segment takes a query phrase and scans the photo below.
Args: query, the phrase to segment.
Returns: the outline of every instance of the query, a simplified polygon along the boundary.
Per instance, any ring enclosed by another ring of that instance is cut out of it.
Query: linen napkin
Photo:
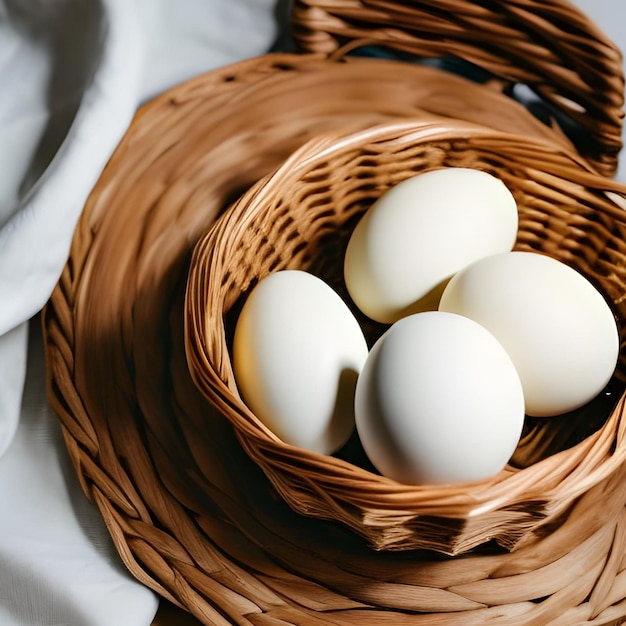
[[[151,623],[158,604],[157,596],[127,575],[96,510],[84,497],[73,474],[61,438],[59,424],[46,402],[43,351],[37,316],[52,291],[67,258],[73,231],[87,196],[129,124],[138,105],[168,87],[207,70],[267,51],[277,35],[275,0],[0,0],[0,625],[145,626]]]

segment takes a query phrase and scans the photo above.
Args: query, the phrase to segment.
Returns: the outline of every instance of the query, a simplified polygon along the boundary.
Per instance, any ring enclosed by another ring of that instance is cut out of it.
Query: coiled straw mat
[[[455,558],[430,550],[378,551],[343,524],[301,516],[277,495],[267,476],[242,448],[230,421],[205,398],[191,379],[184,344],[185,295],[194,248],[231,204],[308,142],[323,134],[358,132],[386,122],[424,123],[438,115],[549,142],[569,154],[571,145],[561,132],[537,121],[522,106],[501,94],[431,67],[378,59],[329,60],[306,54],[275,54],[253,59],[201,76],[162,95],[141,109],[90,196],[76,230],[67,265],[43,315],[50,400],[62,425],[68,452],[86,495],[95,503],[127,568],[136,578],[207,624],[432,625],[558,625],[619,623],[626,614],[626,539],[624,467],[603,458],[584,461],[597,467],[581,481],[580,494],[560,519],[509,551],[491,541]],[[577,431],[594,430],[590,440],[619,448],[622,424],[613,391],[603,415]],[[598,221],[591,240],[613,240],[614,212],[606,211]],[[546,451],[531,447],[532,455],[546,455],[564,442],[545,438]],[[605,205],[600,194],[590,192],[584,203]],[[619,246],[607,256],[621,259]],[[606,180],[603,186],[618,191],[620,187]],[[597,268],[593,253],[586,263]]]

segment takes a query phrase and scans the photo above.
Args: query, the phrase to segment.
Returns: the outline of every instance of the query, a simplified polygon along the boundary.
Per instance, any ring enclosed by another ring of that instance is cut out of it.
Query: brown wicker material
[[[389,120],[427,120],[432,113],[552,141],[567,150],[568,143],[504,96],[433,69],[380,60],[353,59],[337,64],[304,55],[268,55],[210,73],[170,91],[142,108],[90,196],[76,230],[67,265],[43,316],[50,400],[60,420],[70,458],[86,495],[99,509],[122,560],[136,578],[207,625],[283,626],[287,624],[341,626],[392,624],[418,626],[497,624],[501,626],[557,626],[619,624],[626,615],[626,482],[622,466],[609,473],[606,460],[580,482],[580,497],[561,521],[509,552],[492,543],[455,558],[424,551],[375,551],[344,525],[298,515],[278,496],[266,476],[244,451],[230,422],[203,397],[190,377],[184,343],[184,301],[192,251],[224,208],[306,142],[322,133],[358,131]],[[589,441],[617,439],[622,422],[615,417]],[[523,459],[544,454],[531,430],[520,448]],[[596,236],[610,238],[611,217],[598,223]],[[553,433],[541,439],[550,450],[562,444]]]
[[[416,487],[397,484],[344,459],[319,455],[283,443],[257,419],[239,396],[230,361],[230,345],[241,301],[258,281],[277,269],[306,269],[320,276],[351,303],[343,281],[343,254],[356,220],[372,202],[393,185],[418,172],[445,166],[478,167],[503,179],[518,201],[520,222],[516,248],[541,251],[567,262],[593,281],[612,304],[618,320],[626,322],[626,211],[604,195],[606,190],[626,194],[626,187],[593,173],[585,162],[550,143],[434,117],[416,122],[399,121],[345,135],[323,136],[308,142],[277,171],[241,197],[198,244],[190,269],[187,311],[188,359],[193,377],[204,394],[231,420],[246,452],[261,466],[284,499],[299,513],[343,522],[361,534],[376,548],[412,549],[425,548],[456,554],[493,539],[510,549],[558,521],[582,493],[600,484],[619,469],[626,458],[626,441],[622,441],[622,404],[604,426],[576,446],[519,470],[508,468],[493,479],[472,486]],[[358,316],[372,343],[386,327],[369,323],[363,315]],[[620,327],[622,345],[626,344],[626,323]],[[626,365],[623,361],[618,378],[625,380]],[[553,421],[554,427],[567,427],[563,422]],[[526,441],[527,451],[533,448],[531,439]]]
[[[472,63],[509,83],[522,83],[529,86],[557,111],[584,128],[588,142],[580,151],[606,176],[614,173],[622,139],[624,85],[621,52],[589,18],[575,6],[564,0],[432,0],[421,2],[410,0],[294,0],[293,15],[295,37],[302,50],[330,55],[342,48],[365,44],[375,44],[420,57],[451,57]]]

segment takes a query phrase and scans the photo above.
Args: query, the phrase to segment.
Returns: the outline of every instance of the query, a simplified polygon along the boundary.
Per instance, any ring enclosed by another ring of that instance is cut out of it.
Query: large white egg
[[[358,380],[355,399],[356,428],[365,451],[372,464],[384,475],[407,484],[439,484],[481,480],[496,474],[507,464],[519,441],[524,421],[524,402],[521,383],[511,359],[501,345],[486,329],[469,319],[455,314],[433,311],[414,314],[394,323],[373,346]]]
[[[481,259],[455,275],[446,287],[440,302],[440,310],[464,315],[480,323],[495,335],[509,353],[518,370],[524,389],[527,414],[535,416],[548,416],[565,413],[580,407],[595,397],[609,381],[617,364],[619,345],[618,331],[614,315],[604,298],[584,276],[564,263],[545,255],[533,252],[515,251]]]
[[[256,285],[245,302],[236,324],[233,348],[234,375],[242,398],[261,421],[284,442],[328,455],[339,449],[348,439],[354,430],[354,396],[357,377],[369,352],[366,341],[357,320],[337,292],[316,276],[301,270],[283,270],[270,275]]]
[[[344,275],[349,294],[361,311],[374,320],[390,324],[411,313],[438,308],[438,300],[447,281],[456,272],[478,258],[513,249],[517,234],[518,214],[515,199],[502,181],[489,173],[476,169],[451,167],[422,173],[398,183],[378,199],[364,215],[355,228],[349,241],[344,260]]]

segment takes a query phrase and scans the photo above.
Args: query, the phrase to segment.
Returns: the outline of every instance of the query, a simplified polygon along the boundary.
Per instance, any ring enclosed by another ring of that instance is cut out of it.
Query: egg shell
[[[456,272],[478,258],[512,249],[516,239],[518,224],[517,204],[512,194],[502,181],[489,173],[476,169],[451,167],[421,173],[397,184],[378,199],[361,218],[350,237],[344,260],[344,278],[350,296],[362,312],[378,322],[391,323],[409,314],[421,311],[437,309],[439,298],[447,281]]]
[[[527,251],[514,251],[479,260],[455,275],[446,287],[440,302],[440,310],[465,315],[480,323],[496,336],[513,359],[523,384],[527,414],[539,417],[561,414],[577,409],[594,398],[608,383],[616,367],[619,349],[618,327],[610,307],[598,290],[579,272],[562,262],[543,254]]]
[[[356,427],[365,452],[372,463],[384,475],[406,484],[440,484],[482,480],[499,472],[507,463],[519,442],[524,420],[524,402],[521,383],[511,359],[497,340],[483,327],[467,318],[453,314],[434,311],[414,314],[394,323],[374,344],[358,380],[355,399]]]
[[[247,298],[236,323],[233,347],[233,367],[236,382],[243,399],[259,419],[285,443],[328,455],[343,446],[354,430],[354,395],[357,377],[367,356],[368,346],[358,322],[338,293],[316,276],[301,270],[283,270],[269,275],[257,284]]]

